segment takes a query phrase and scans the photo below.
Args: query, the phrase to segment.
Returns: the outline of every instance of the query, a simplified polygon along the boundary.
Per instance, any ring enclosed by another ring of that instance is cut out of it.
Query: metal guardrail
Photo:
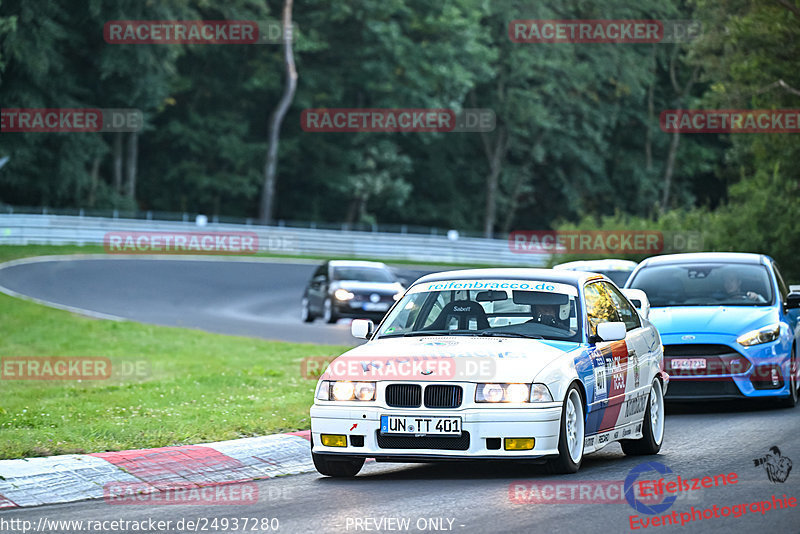
[[[0,245],[54,244],[103,245],[106,233],[113,232],[252,232],[258,236],[258,248],[260,252],[276,254],[358,258],[371,258],[464,264],[488,264],[536,267],[544,266],[549,258],[545,255],[523,255],[512,253],[507,240],[464,237],[453,239],[440,235],[406,234],[318,229],[209,222],[202,226],[192,222],[73,216],[61,215],[0,214]]]

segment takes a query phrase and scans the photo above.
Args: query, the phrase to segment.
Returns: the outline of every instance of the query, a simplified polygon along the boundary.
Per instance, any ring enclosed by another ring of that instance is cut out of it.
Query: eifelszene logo
[[[792,467],[792,463],[789,458],[781,455],[780,449],[776,446],[772,446],[766,455],[760,458],[754,459],[754,466],[757,467],[763,466],[767,473],[768,479],[774,483],[784,483],[788,477]]]

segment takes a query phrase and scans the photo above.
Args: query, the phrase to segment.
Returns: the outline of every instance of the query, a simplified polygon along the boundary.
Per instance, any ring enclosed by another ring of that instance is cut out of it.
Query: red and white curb
[[[176,488],[199,488],[314,471],[309,442],[310,430],[292,433],[240,439],[207,444],[76,455],[68,455],[0,461],[0,509],[42,505],[108,497],[110,487],[135,487],[137,493],[146,494]]]

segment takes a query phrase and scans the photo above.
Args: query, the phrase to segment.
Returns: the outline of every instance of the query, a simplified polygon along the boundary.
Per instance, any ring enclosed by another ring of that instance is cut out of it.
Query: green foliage
[[[760,3],[747,0],[611,0],[602,4],[573,0],[558,3],[472,0],[364,0],[357,2],[308,1],[294,4],[295,55],[299,77],[297,92],[281,131],[277,191],[277,219],[430,225],[480,232],[484,218],[486,183],[492,169],[487,154],[507,131],[509,144],[499,160],[496,231],[549,228],[585,217],[631,216],[647,220],[658,218],[671,136],[658,128],[659,111],[677,107],[797,108],[800,47],[798,16],[782,2]],[[265,158],[268,119],[284,88],[283,47],[272,45],[108,45],[101,36],[105,21],[121,19],[278,20],[282,3],[253,0],[169,0],[158,2],[90,0],[67,7],[42,0],[3,0],[0,21],[0,102],[5,107],[133,107],[143,110],[146,125],[139,137],[138,178],[135,198],[126,198],[113,186],[113,134],[3,134],[0,155],[12,157],[0,173],[0,201],[11,204],[185,211],[243,217],[257,215]],[[733,211],[761,221],[771,210],[757,213],[745,198],[766,185],[796,202],[798,145],[794,135],[701,135],[681,135],[665,217],[689,217],[696,207],[720,220]],[[305,108],[492,108],[499,127],[492,133],[314,133],[301,130],[300,115]],[[703,37],[689,44],[517,44],[508,39],[508,23],[515,19],[699,19],[703,24]],[[696,69],[699,78],[687,95],[680,92]],[[97,183],[90,172],[99,161]]]

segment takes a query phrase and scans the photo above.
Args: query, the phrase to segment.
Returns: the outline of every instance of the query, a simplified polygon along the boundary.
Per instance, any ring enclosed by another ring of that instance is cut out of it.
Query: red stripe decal
[[[608,389],[608,395],[609,403],[604,412],[603,418],[599,426],[600,431],[611,429],[617,425],[617,423],[622,404],[625,398],[625,387],[627,380],[628,350],[626,341],[622,340],[611,343],[602,350],[604,357],[608,354],[608,349],[610,349],[612,360],[612,371],[608,375],[608,379],[610,383]]]

